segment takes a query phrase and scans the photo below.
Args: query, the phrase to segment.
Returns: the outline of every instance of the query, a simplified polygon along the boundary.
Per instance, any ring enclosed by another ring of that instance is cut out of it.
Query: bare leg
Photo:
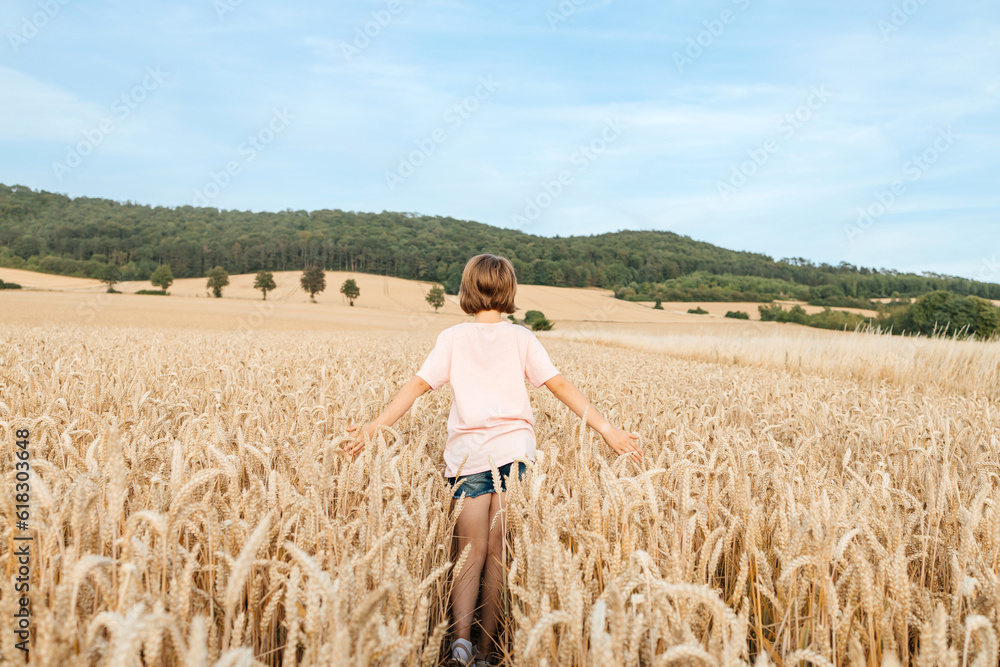
[[[480,580],[488,549],[490,508],[493,494],[485,494],[472,498],[467,498],[455,526],[455,539],[457,543],[457,559],[467,545],[471,544],[470,552],[467,558],[453,583],[451,595],[452,617],[455,638],[471,640],[471,628],[479,592]]]
[[[482,655],[487,655],[493,647],[496,637],[498,621],[503,611],[502,598],[504,575],[503,545],[506,534],[505,513],[501,513],[494,524],[494,516],[506,507],[504,492],[490,494],[489,520],[491,527],[488,537],[488,551],[483,578],[483,587],[484,607],[482,615],[482,633],[479,640],[479,649]]]

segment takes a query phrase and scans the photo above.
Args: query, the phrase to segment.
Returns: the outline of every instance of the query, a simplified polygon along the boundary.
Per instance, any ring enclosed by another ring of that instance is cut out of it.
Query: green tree
[[[360,294],[360,290],[356,282],[353,278],[350,278],[345,280],[340,289],[340,292],[349,299],[350,306],[354,306],[354,300],[358,298]]]
[[[320,293],[325,290],[326,285],[325,278],[325,273],[321,267],[313,266],[305,269],[302,274],[300,279],[300,283],[304,291],[308,293],[312,301],[315,302],[315,294]]]
[[[208,273],[207,288],[212,290],[213,295],[217,298],[222,298],[222,289],[229,284],[229,276],[227,271],[221,266],[216,266]]]
[[[150,281],[153,286],[160,287],[165,293],[167,291],[174,281],[174,277],[170,268],[169,264],[160,264],[150,277]]]
[[[101,281],[107,284],[107,293],[117,293],[113,286],[121,280],[121,273],[119,267],[114,264],[107,264],[104,268],[101,274]]]
[[[269,271],[264,270],[258,271],[255,277],[254,288],[261,291],[263,295],[263,300],[266,300],[267,292],[276,289],[276,285],[273,278],[273,273]]]
[[[436,285],[431,288],[426,297],[426,300],[436,311],[445,304],[445,295],[443,287]]]

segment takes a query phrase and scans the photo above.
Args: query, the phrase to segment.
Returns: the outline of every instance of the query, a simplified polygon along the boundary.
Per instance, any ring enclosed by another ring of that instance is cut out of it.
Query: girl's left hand
[[[344,448],[347,453],[353,455],[359,453],[364,447],[366,437],[369,438],[373,437],[377,430],[379,425],[375,422],[369,422],[362,425],[349,426],[346,431],[350,432],[360,429],[356,436],[356,440],[345,444]]]

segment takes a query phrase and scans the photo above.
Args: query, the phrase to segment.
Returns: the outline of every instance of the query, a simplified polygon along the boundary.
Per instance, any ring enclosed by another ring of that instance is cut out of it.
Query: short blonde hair
[[[503,313],[513,314],[517,309],[514,302],[517,286],[515,271],[511,263],[507,258],[491,254],[480,254],[469,259],[463,271],[459,293],[460,306],[465,313],[472,314],[487,310],[497,310]]]

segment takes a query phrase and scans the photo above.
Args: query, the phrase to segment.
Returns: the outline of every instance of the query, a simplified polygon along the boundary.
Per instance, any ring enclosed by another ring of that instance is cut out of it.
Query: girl
[[[561,377],[533,332],[501,318],[515,311],[516,277],[510,261],[488,253],[470,258],[463,272],[459,294],[461,310],[474,316],[473,321],[455,325],[441,332],[431,353],[413,379],[408,382],[376,419],[361,426],[355,440],[344,447],[353,456],[380,426],[391,426],[427,391],[451,382],[453,397],[448,423],[448,438],[444,449],[445,475],[454,489],[453,498],[467,497],[454,531],[459,555],[470,544],[470,552],[452,587],[451,604],[456,638],[451,648],[451,658],[462,665],[487,665],[485,658],[493,647],[499,614],[503,576],[500,556],[506,531],[503,513],[494,526],[493,518],[503,508],[507,481],[516,458],[534,461],[535,447],[534,421],[524,379],[537,388],[543,385],[580,417],[587,408],[587,424],[599,432],[615,453],[629,453],[641,460],[642,453],[633,441],[639,436],[613,427],[566,378]],[[481,579],[484,600],[478,649],[474,654],[470,632]],[[498,468],[501,489],[495,488],[490,462]],[[524,475],[526,464],[517,462],[517,477]]]

